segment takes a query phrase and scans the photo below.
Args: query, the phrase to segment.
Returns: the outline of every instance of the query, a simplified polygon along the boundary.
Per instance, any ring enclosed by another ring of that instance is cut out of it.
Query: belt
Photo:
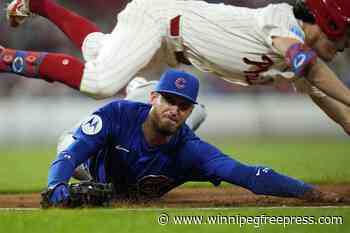
[[[181,15],[178,15],[170,20],[170,36],[176,38],[180,38],[180,19]],[[191,65],[191,63],[186,57],[183,51],[176,51],[174,52],[176,60],[180,63],[187,65]]]

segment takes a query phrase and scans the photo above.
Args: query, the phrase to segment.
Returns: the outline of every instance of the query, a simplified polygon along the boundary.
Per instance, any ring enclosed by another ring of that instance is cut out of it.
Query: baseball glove
[[[68,188],[69,190],[70,196],[69,200],[65,202],[58,205],[54,205],[50,200],[52,194],[54,190],[52,189],[48,189],[41,193],[42,199],[40,203],[42,208],[57,207],[69,208],[84,207],[91,207],[102,206],[106,207],[109,206],[113,198],[114,190],[112,184],[108,184],[98,183],[87,181],[82,182],[70,184]]]

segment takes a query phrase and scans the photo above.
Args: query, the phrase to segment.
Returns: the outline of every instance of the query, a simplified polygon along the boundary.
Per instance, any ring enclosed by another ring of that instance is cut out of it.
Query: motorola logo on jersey
[[[87,135],[94,135],[100,132],[102,128],[102,119],[97,115],[92,115],[84,121],[83,122],[81,126],[83,133]]]
[[[186,80],[183,78],[177,78],[175,81],[175,85],[178,89],[182,89],[186,87]]]

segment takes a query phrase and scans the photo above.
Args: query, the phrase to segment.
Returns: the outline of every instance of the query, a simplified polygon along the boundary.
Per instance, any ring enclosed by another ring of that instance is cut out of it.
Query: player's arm
[[[329,117],[342,126],[345,132],[349,135],[350,135],[350,108],[346,106],[338,101],[328,96],[321,96],[323,97],[316,96],[312,95],[314,94],[309,94],[314,103],[316,103]]]
[[[58,153],[57,158],[53,162],[50,168],[48,179],[48,188],[54,188],[60,184],[67,184],[69,180],[72,176],[75,169],[78,166],[89,159],[93,155],[97,154],[98,151],[102,149],[105,144],[107,139],[110,134],[111,122],[106,112],[101,109],[90,116],[79,126],[74,134],[74,140],[67,148],[62,151]]]
[[[302,76],[306,78],[310,83],[318,88],[322,91],[327,95],[331,97],[349,107],[350,107],[350,90],[338,79],[336,75],[321,59],[317,57],[316,53],[310,49],[306,47],[301,47],[300,41],[291,38],[279,37],[274,37],[273,40],[273,45],[280,53],[285,55],[285,59],[290,63],[291,68],[298,76]],[[306,54],[307,58],[305,59],[297,55],[302,54],[300,53]]]
[[[257,194],[270,195],[286,197],[302,197],[306,192],[311,190],[313,187],[299,180],[280,174],[269,168],[260,166],[250,166],[239,162],[224,154],[217,148],[201,140],[191,141],[187,146],[189,148],[194,159],[195,167],[199,170],[201,175],[212,181],[225,181],[245,188]]]

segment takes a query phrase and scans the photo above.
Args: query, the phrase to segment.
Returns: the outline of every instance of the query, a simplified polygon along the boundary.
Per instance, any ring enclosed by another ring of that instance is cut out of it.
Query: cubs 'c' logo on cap
[[[175,81],[175,85],[178,89],[182,89],[186,87],[186,81],[185,79],[180,77],[181,78],[177,78]]]

